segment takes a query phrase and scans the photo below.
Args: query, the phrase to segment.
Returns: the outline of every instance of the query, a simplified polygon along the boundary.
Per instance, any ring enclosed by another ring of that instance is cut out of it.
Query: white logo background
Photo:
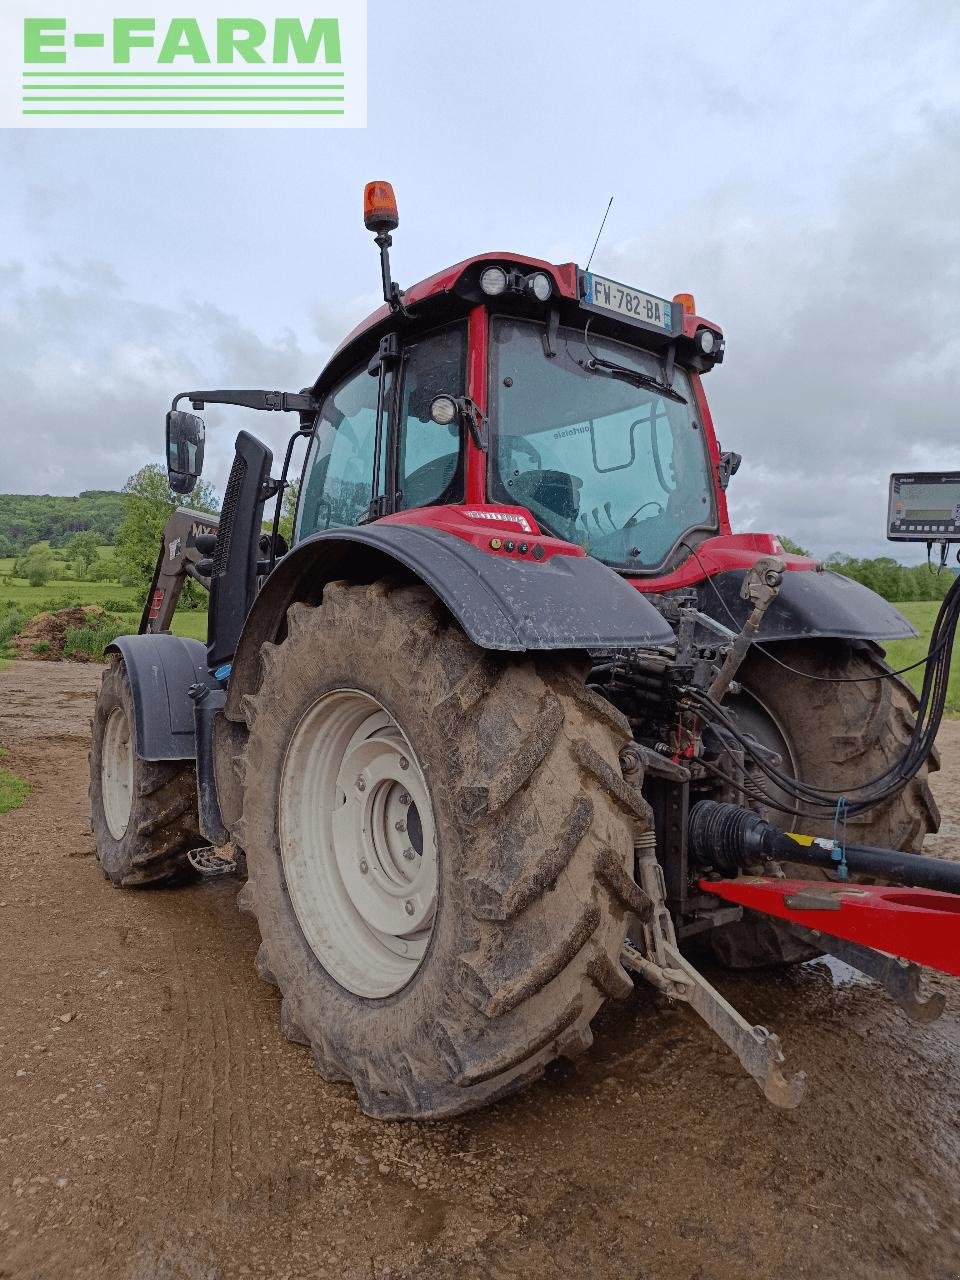
[[[310,8],[298,0],[185,0],[183,4],[149,0],[4,0],[0,10],[0,128],[362,128],[366,126],[367,64],[366,0],[315,0]],[[327,64],[322,48],[317,63],[273,63],[274,22],[276,18],[297,19],[306,33],[315,19],[338,19],[342,62]],[[217,18],[257,19],[267,28],[267,38],[259,50],[265,62],[217,63]],[[48,51],[66,53],[66,62],[24,62],[24,18],[66,19],[65,43]],[[157,58],[172,19],[196,18],[211,60],[201,64],[184,55],[161,65]],[[130,49],[130,62],[113,61],[113,18],[155,19],[154,47]],[[90,33],[103,33],[104,47],[76,47],[74,37]]]

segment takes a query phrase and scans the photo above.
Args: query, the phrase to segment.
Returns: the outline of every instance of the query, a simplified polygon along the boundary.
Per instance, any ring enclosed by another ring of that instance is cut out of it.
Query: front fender
[[[210,683],[205,647],[200,641],[164,633],[119,636],[106,649],[107,653],[118,652],[123,658],[132,692],[134,708],[134,745],[137,755],[146,760],[186,760],[196,758],[194,704],[189,695],[189,688],[196,683]]]
[[[918,633],[911,623],[888,601],[856,581],[832,571],[805,570],[784,572],[781,591],[765,613],[757,639],[762,642],[820,638],[879,641],[915,637]],[[718,574],[700,583],[698,589],[701,610],[729,628],[741,629],[753,606],[739,597],[746,570],[733,570]]]
[[[255,685],[260,646],[277,638],[292,602],[319,603],[325,583],[339,579],[368,583],[401,569],[427,585],[449,610],[472,642],[484,649],[519,652],[538,650],[649,648],[674,643],[674,634],[656,608],[615,572],[591,558],[557,555],[538,563],[493,556],[448,532],[425,526],[392,524],[321,532],[299,543],[277,566],[264,585],[247,618],[234,660],[226,709],[228,718],[240,719],[239,699]]]

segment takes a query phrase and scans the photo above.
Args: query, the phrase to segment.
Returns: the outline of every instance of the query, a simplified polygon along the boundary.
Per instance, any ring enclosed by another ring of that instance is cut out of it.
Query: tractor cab
[[[508,526],[522,513],[531,532],[539,532],[628,574],[653,574],[691,554],[683,544],[730,531],[722,495],[720,459],[699,377],[724,355],[720,329],[697,318],[689,294],[663,300],[580,269],[504,253],[480,254],[401,293],[391,279],[385,241],[398,221],[387,184],[374,184],[366,218],[384,254],[384,304],[342,344],[312,390],[320,410],[305,466],[295,526],[295,542],[322,531],[381,520],[439,520],[449,527],[450,507],[476,509],[495,540],[498,511],[509,515]]]

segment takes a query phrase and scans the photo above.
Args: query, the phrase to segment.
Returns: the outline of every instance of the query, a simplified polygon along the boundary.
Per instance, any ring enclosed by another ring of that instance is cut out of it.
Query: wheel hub
[[[330,975],[350,992],[371,998],[382,998],[405,986],[421,963],[431,935],[437,903],[437,842],[431,802],[421,766],[397,722],[372,696],[353,689],[325,694],[303,717],[290,740],[283,767],[280,802],[280,845],[289,896],[307,942]]]
[[[129,724],[124,708],[115,705],[108,716],[103,735],[101,762],[101,785],[104,815],[110,835],[117,841],[122,839],[126,831],[132,809],[134,760]]]

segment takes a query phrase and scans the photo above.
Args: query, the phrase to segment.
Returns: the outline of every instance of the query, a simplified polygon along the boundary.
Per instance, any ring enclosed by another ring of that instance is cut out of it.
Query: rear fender
[[[781,590],[764,615],[757,639],[762,642],[823,638],[879,641],[915,637],[918,633],[909,621],[890,603],[858,582],[832,571],[794,571],[783,574]],[[701,610],[728,628],[742,628],[753,606],[739,597],[746,570],[732,570],[717,574],[699,584],[698,590]]]
[[[211,682],[207,667],[206,648],[200,641],[168,634],[143,634],[117,637],[105,650],[122,655],[128,676],[134,703],[134,745],[137,756],[150,761],[196,759],[194,704],[188,693],[191,685]]]
[[[282,637],[287,610],[294,601],[319,604],[326,584],[341,579],[364,584],[399,571],[428,586],[479,648],[515,652],[542,650],[652,648],[674,643],[675,635],[655,607],[615,572],[591,558],[558,555],[538,563],[496,557],[443,530],[417,525],[386,524],[326,531],[306,539],[281,560],[264,585],[247,618],[233,662],[225,713],[230,720],[241,720],[240,698],[256,686],[260,646]]]

